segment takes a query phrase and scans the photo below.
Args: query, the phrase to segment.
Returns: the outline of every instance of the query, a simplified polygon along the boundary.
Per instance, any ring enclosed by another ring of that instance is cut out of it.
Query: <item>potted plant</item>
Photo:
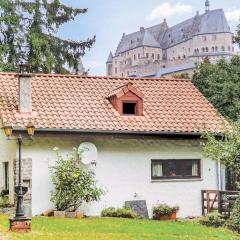
[[[153,207],[153,219],[158,220],[176,220],[176,215],[179,210],[179,206],[174,206],[172,207],[166,204],[159,204],[159,203],[154,206]]]
[[[55,149],[57,156],[57,160],[55,166],[51,167],[51,177],[55,188],[51,193],[51,200],[55,207],[54,216],[60,217],[79,218],[83,218],[83,213],[77,210],[83,202],[88,203],[95,201],[98,201],[103,193],[103,191],[97,184],[95,177],[95,173],[91,170],[86,169],[79,159],[76,149],[65,159],[61,156],[57,147]]]

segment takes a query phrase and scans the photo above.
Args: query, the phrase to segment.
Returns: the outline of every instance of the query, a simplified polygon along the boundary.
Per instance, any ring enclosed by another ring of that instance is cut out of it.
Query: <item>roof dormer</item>
[[[132,83],[128,83],[128,84],[122,86],[112,91],[112,93],[108,95],[108,99],[116,110],[117,110],[120,115],[131,116],[142,116],[143,114],[143,99],[144,95],[135,87],[134,87]]]

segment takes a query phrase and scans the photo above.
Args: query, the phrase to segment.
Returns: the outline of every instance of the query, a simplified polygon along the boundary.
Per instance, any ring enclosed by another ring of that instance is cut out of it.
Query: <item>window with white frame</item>
[[[168,159],[166,160],[152,160],[151,165],[151,176],[152,180],[163,179],[184,179],[199,178],[201,177],[200,164],[200,159]]]

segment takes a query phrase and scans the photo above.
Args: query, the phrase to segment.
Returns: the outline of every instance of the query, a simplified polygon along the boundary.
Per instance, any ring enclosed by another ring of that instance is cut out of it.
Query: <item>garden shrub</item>
[[[111,217],[126,218],[130,218],[134,219],[136,218],[140,218],[138,214],[136,212],[129,208],[124,207],[122,208],[118,208],[111,207],[107,208],[103,210],[102,209],[101,216],[104,217]]]
[[[7,208],[11,206],[9,199],[9,197],[5,195],[1,194],[0,197],[0,208]]]
[[[237,232],[240,233],[240,195],[235,202],[232,213],[230,217],[227,221],[226,223],[226,227],[229,228],[229,229]]]
[[[216,212],[214,212],[207,214],[208,215],[202,217],[199,221],[200,224],[210,227],[219,227],[224,226],[225,222],[225,221],[223,217],[220,213]]]
[[[56,210],[61,211],[76,211],[80,206],[84,202],[89,203],[94,201],[98,201],[103,193],[103,190],[99,187],[97,185],[94,172],[86,169],[80,161],[81,156],[78,156],[77,152],[75,148],[73,153],[67,156],[66,160],[60,155],[58,149],[54,148],[57,154],[57,161],[54,167],[51,168],[51,177],[55,188],[51,193],[51,200],[54,204]]]
[[[174,206],[172,207],[166,204],[157,204],[153,206],[153,217],[158,216],[162,216],[166,215],[169,216],[173,214],[173,213],[177,213],[179,210],[179,206]]]

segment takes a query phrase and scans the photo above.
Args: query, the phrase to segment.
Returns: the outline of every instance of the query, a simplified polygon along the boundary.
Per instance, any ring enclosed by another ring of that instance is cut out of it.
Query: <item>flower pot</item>
[[[66,212],[64,211],[54,211],[54,217],[64,218],[66,214]]]
[[[154,218],[156,220],[160,220],[164,221],[169,220],[174,220],[175,222],[176,218],[176,213],[177,212],[173,213],[170,215],[155,215]]]
[[[67,211],[65,215],[66,218],[76,218],[76,212],[69,212]]]
[[[84,218],[84,216],[83,212],[77,211],[76,214],[76,218],[80,219]]]

